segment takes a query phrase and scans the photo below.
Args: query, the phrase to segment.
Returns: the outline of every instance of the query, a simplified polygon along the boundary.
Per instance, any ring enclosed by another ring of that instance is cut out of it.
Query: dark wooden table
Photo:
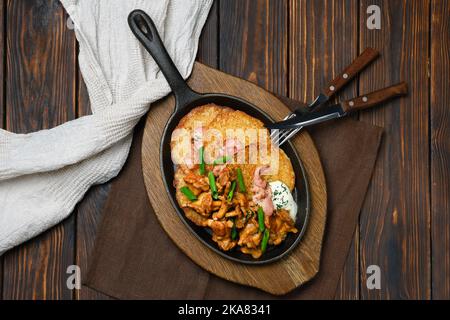
[[[382,51],[383,56],[343,93],[342,97],[347,98],[404,80],[410,83],[411,97],[357,116],[360,120],[384,127],[385,134],[375,172],[362,211],[353,246],[343,273],[337,298],[346,299],[450,299],[450,81],[450,0],[217,0],[202,37],[198,61],[254,82],[274,92],[304,101],[310,101],[326,83],[367,46],[372,46]],[[67,25],[67,15],[57,0],[0,0],[0,38],[2,58],[0,73],[4,85],[0,87],[0,126],[16,133],[24,133],[55,126],[90,113],[88,98],[77,67],[77,43],[73,32]],[[0,296],[4,299],[97,299],[105,297],[87,288],[77,291],[67,290],[66,283],[68,265],[80,265],[82,272],[86,269],[109,186],[94,187],[71,216],[63,223],[35,239],[7,253],[0,260]],[[381,8],[382,30],[369,30],[366,26],[368,6],[374,4]],[[368,290],[366,284],[368,265],[380,265],[382,290]]]

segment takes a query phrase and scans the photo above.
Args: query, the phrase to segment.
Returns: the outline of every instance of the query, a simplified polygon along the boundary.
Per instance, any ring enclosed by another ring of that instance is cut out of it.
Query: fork
[[[283,120],[287,120],[303,114],[313,112],[330,100],[334,95],[344,87],[379,56],[379,51],[369,47],[359,56],[337,77],[332,81],[330,83],[326,89],[322,91],[314,101],[306,107],[297,109]],[[279,130],[272,130],[271,135],[271,139],[274,144],[278,146],[281,146],[298,133],[304,127],[300,127],[295,129]]]

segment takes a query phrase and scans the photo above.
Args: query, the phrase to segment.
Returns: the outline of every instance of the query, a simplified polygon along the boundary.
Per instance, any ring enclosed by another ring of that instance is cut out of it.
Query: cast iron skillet
[[[175,111],[166,125],[163,135],[160,148],[160,166],[164,184],[170,199],[180,218],[199,240],[218,254],[233,261],[246,264],[265,264],[276,261],[287,255],[300,241],[305,232],[310,208],[310,197],[304,168],[292,144],[288,143],[284,145],[283,149],[291,160],[296,174],[296,186],[294,192],[294,199],[298,205],[298,212],[296,226],[299,231],[299,234],[289,234],[285,241],[279,246],[269,246],[266,252],[260,259],[256,260],[236,249],[228,252],[221,251],[211,237],[211,233],[208,228],[198,227],[185,217],[184,213],[176,201],[176,191],[173,185],[175,168],[172,161],[170,145],[172,133],[182,118],[190,112],[193,108],[211,103],[221,106],[227,106],[244,112],[263,121],[266,125],[275,122],[268,115],[253,105],[241,99],[223,94],[200,94],[190,89],[178,71],[165,48],[154,24],[150,17],[144,11],[136,10],[129,15],[128,21],[132,31],[154,59],[162,71],[174,93],[176,100]]]

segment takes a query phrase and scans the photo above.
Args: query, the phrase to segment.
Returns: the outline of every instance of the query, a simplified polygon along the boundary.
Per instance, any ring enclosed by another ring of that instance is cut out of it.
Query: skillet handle
[[[133,10],[128,17],[128,22],[132,32],[150,54],[160,68],[171,88],[176,98],[176,110],[197,99],[200,95],[192,90],[187,84],[181,75],[167,51],[162,41],[155,25],[151,18],[142,10]]]

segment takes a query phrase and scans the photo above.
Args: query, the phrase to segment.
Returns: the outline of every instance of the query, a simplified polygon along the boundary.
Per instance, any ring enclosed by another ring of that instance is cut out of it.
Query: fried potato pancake
[[[192,142],[191,138],[195,135],[194,130],[202,128],[207,128],[211,123],[215,119],[222,114],[226,114],[234,112],[231,108],[218,106],[214,104],[210,104],[201,106],[194,109],[185,116],[180,122],[172,135],[171,143],[172,159],[175,164],[187,163],[187,159],[192,158]]]
[[[227,114],[233,112],[232,108],[225,107],[221,107],[214,104],[210,104],[201,106],[194,109],[181,120],[176,129],[180,129],[182,128],[188,130],[194,130],[196,122],[200,122],[204,127],[209,126],[212,121],[223,114]]]
[[[249,145],[251,141],[249,136],[242,136],[249,132],[249,135],[253,133],[257,134],[259,129],[263,129],[264,125],[261,121],[257,119],[252,117],[245,113],[240,111],[234,111],[232,112],[226,112],[218,114],[216,118],[208,124],[208,129],[212,130],[216,130],[221,133],[221,135],[225,140],[227,137],[227,135],[230,131],[243,140],[245,137],[245,146]],[[257,135],[254,137],[257,138]],[[248,130],[253,129],[255,130]]]
[[[264,128],[264,124],[259,120],[250,116],[243,112],[234,110],[227,107],[223,107],[212,104],[208,104],[194,109],[180,121],[177,129],[184,129],[191,137],[194,136],[194,131],[200,121],[203,128],[209,130],[211,129],[219,131],[225,140],[227,136],[227,130],[252,129],[260,130]],[[275,170],[274,174],[264,177],[268,181],[280,181],[287,185],[292,192],[295,186],[295,175],[291,161],[283,150],[279,149],[279,156],[262,163],[258,156],[256,163],[234,164],[229,165],[235,168],[240,167],[243,173],[244,181],[247,186],[251,186],[256,168],[260,166],[270,164],[271,169]],[[192,139],[189,139],[188,143],[182,143],[183,137],[178,137],[174,135],[171,142],[172,156],[175,163],[182,164],[184,157],[192,151]],[[174,185],[177,186],[177,199],[181,206],[187,200],[183,194],[178,190],[185,185],[183,178],[183,172],[179,169],[176,170]],[[272,145],[267,131],[267,156],[270,157]],[[250,156],[248,141],[246,137],[245,146],[245,158],[249,160]],[[208,142],[205,142],[205,149],[208,149]],[[250,197],[252,190],[248,190]]]

